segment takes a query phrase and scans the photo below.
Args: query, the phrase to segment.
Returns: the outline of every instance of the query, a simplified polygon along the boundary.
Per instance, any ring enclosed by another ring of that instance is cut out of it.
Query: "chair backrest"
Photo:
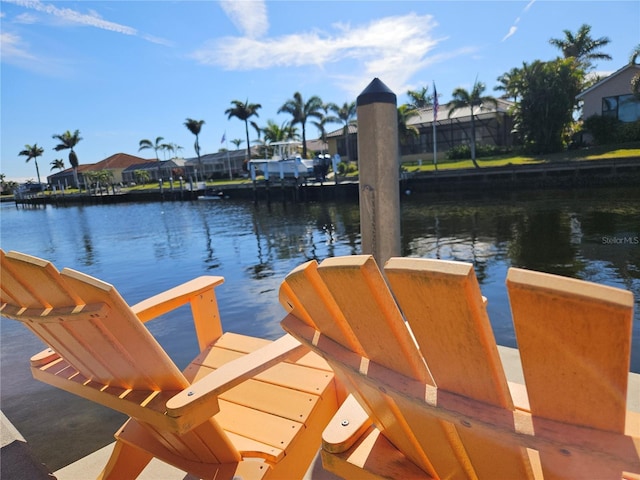
[[[29,255],[0,251],[0,315],[20,321],[45,343],[51,349],[31,358],[32,371],[39,379],[130,415],[139,420],[139,427],[130,426],[129,430],[142,429],[179,457],[204,464],[236,462],[240,459],[238,452],[218,423],[212,418],[182,434],[174,433],[167,415],[163,415],[164,405],[157,405],[158,410],[152,413],[144,412],[144,405],[162,402],[189,386],[189,382],[112,285],[76,271],[66,268],[59,272],[52,263]],[[122,403],[113,398],[127,400],[141,408],[122,407]],[[45,369],[52,374],[39,374],[41,369]]]
[[[51,262],[16,252],[4,252],[0,250],[1,283],[0,298],[3,305],[1,315],[20,321],[84,377],[102,384],[126,389],[160,391],[171,390],[181,390],[190,384],[170,358],[135,315],[113,286],[82,273],[68,269],[59,272]]]
[[[532,415],[528,410],[525,387],[512,389],[525,397],[520,405],[515,402],[501,362],[481,292],[472,265],[455,262],[394,257],[388,261],[382,274],[371,256],[351,256],[304,264],[287,276],[280,291],[281,302],[290,313],[282,322],[284,329],[326,357],[332,367],[386,437],[410,459],[432,476],[443,478],[538,478],[544,472],[545,478],[566,478],[566,473],[576,471],[593,478],[579,465],[584,458],[606,465],[590,472],[608,473],[603,478],[620,478],[623,471],[638,467],[638,455],[631,450],[630,437],[615,437],[626,453],[609,462],[594,454],[599,448],[619,454],[611,445],[594,444],[591,436],[580,445],[587,453],[578,455],[568,448],[557,447],[564,440],[586,432],[580,427],[592,427],[624,434],[632,300],[630,293],[616,290],[615,295],[591,290],[581,294],[573,283],[573,305],[561,306],[555,317],[547,311],[557,299],[545,302],[530,297],[528,272],[510,272],[510,286],[517,332],[526,324],[525,335],[536,345],[530,361],[526,362],[527,352],[522,352],[526,379],[532,376],[533,389],[543,391],[539,395],[554,396],[553,384],[545,384],[544,369],[558,372],[559,379],[577,369],[585,371],[566,389],[557,390],[561,397],[558,415],[547,412],[547,399],[541,398],[542,408],[530,394]],[[578,417],[608,417],[605,422],[570,418],[568,405],[592,402],[578,391],[579,382],[590,381],[595,366],[599,383],[586,390],[593,394],[604,388],[611,390],[596,407],[580,407]],[[609,343],[627,345],[614,355],[607,346],[595,348],[603,351],[590,358],[589,344],[598,340],[589,334],[591,321],[602,326],[615,310],[614,331]],[[554,337],[556,329],[566,329],[561,341],[572,343],[566,347],[547,338],[547,347],[566,351],[547,358],[564,364],[556,370],[554,363],[544,364],[545,325],[534,320],[544,313],[554,326],[547,331]],[[540,432],[557,427],[556,421],[569,423],[579,428],[544,437]],[[570,337],[574,328],[586,328],[579,341]],[[578,317],[573,323],[562,325],[566,315]],[[593,361],[609,363],[609,356],[615,366],[592,365]],[[525,294],[513,293],[517,281]],[[603,408],[615,408],[611,419]],[[540,285],[548,277],[535,277]],[[588,320],[581,313],[589,310]],[[603,308],[592,308],[594,302]],[[539,413],[544,419],[533,417]]]

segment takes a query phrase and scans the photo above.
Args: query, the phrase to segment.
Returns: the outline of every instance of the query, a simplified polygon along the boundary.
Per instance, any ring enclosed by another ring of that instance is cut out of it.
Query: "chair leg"
[[[132,446],[118,439],[115,444],[114,449],[105,467],[98,477],[98,480],[131,480],[136,479],[152,459],[152,455],[138,448]]]

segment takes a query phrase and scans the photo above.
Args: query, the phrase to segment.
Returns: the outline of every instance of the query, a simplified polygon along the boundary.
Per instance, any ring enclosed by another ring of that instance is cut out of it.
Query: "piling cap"
[[[362,92],[357,98],[357,106],[361,106],[376,103],[390,103],[395,105],[397,101],[396,95],[378,78],[376,76],[371,82]]]

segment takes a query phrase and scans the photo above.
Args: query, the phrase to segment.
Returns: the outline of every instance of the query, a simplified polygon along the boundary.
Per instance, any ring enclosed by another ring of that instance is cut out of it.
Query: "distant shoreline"
[[[573,161],[539,164],[443,170],[426,172],[402,172],[400,179],[400,192],[452,194],[479,192],[560,188],[640,186],[640,156],[620,159],[609,159],[594,161]],[[219,182],[207,185],[207,190],[219,191],[228,198],[251,200],[258,202],[284,201],[288,202],[321,201],[325,199],[357,199],[359,186],[358,177],[339,177],[339,183],[330,178],[322,183],[314,180],[299,184],[289,179],[258,180],[254,183],[243,184]],[[12,196],[0,196],[1,202],[15,202],[22,205],[69,204],[100,204],[145,201],[196,201],[206,190],[192,191],[165,188],[126,191],[122,193],[98,195],[84,193],[39,195],[17,200]]]

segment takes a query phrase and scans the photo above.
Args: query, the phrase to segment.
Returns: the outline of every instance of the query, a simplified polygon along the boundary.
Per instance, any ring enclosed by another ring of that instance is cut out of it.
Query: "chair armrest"
[[[372,421],[367,413],[357,401],[353,395],[349,395],[337,411],[324,430],[322,436],[322,448],[329,453],[342,453],[349,449],[367,430],[372,425]]]
[[[55,360],[61,356],[50,348],[48,348],[34,355],[30,359],[30,363],[32,367],[40,367],[49,363]]]
[[[287,334],[275,341],[261,348],[222,366],[199,380],[167,401],[166,406],[166,415],[174,418],[178,421],[181,431],[186,431],[203,422],[218,411],[217,402],[217,397],[221,394],[242,382],[287,359],[296,356],[301,356],[309,350],[293,337]]]
[[[135,304],[131,308],[142,322],[146,322],[186,304],[190,303],[199,346],[201,351],[222,335],[222,328],[214,288],[224,282],[224,278],[220,276],[201,276]]]

